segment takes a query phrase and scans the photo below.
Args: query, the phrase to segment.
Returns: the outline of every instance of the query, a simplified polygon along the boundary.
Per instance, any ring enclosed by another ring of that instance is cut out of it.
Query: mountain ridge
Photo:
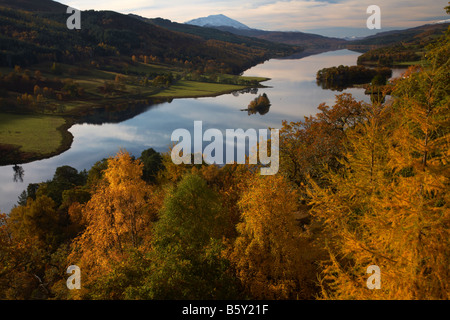
[[[211,15],[207,17],[194,19],[184,23],[186,25],[194,25],[202,27],[212,28],[237,35],[255,38],[272,42],[298,46],[298,45],[310,48],[336,48],[346,43],[346,40],[337,38],[323,36],[316,34],[297,31],[269,31],[251,28],[240,22],[232,19],[222,14],[217,15]]]
[[[448,20],[444,20],[437,23],[427,24],[405,29],[382,31],[373,35],[351,38],[339,38],[326,36],[317,34],[298,31],[272,31],[249,28],[243,29],[236,28],[232,26],[222,25],[213,25],[209,24],[204,27],[212,28],[242,36],[251,37],[278,43],[293,45],[299,45],[309,49],[333,49],[347,47],[357,49],[361,49],[367,46],[385,46],[404,41],[411,41],[420,36],[427,35],[434,37],[445,31],[449,24]]]

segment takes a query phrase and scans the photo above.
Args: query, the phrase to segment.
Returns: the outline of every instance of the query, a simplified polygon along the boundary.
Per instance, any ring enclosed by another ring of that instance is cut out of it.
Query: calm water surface
[[[321,103],[334,104],[335,96],[341,92],[321,89],[315,82],[316,72],[321,68],[341,65],[356,65],[357,57],[361,54],[347,50],[340,50],[311,56],[296,60],[271,60],[246,71],[243,75],[267,77],[272,80],[262,83],[270,88],[259,89],[258,94],[267,93],[272,105],[269,112],[264,115],[256,114],[250,115],[242,110],[258,95],[251,93],[240,93],[228,94],[217,97],[192,99],[181,99],[151,107],[146,111],[128,120],[118,123],[104,123],[100,125],[86,124],[74,125],[70,130],[74,137],[71,149],[60,155],[52,158],[22,165],[24,171],[23,182],[13,182],[13,166],[0,167],[0,212],[8,212],[15,205],[21,192],[31,183],[39,183],[52,178],[56,168],[67,164],[79,170],[88,169],[97,161],[115,155],[122,147],[138,157],[143,150],[151,147],[160,152],[167,151],[171,141],[171,134],[175,129],[184,128],[192,132],[194,121],[203,120],[203,130],[210,128],[220,129],[224,133],[226,129],[255,129],[280,128],[282,120],[301,121],[306,116],[317,113],[317,106]],[[364,94],[363,89],[348,89],[342,92],[349,92],[358,100],[370,101],[369,97]],[[402,71],[394,70],[394,77]]]

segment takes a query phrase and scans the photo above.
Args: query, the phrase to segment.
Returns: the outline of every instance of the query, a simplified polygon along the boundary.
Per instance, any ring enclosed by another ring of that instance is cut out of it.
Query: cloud
[[[160,1],[152,0],[130,0],[126,2],[119,0],[101,0],[94,2],[90,0],[61,0],[61,2],[80,9],[112,10],[124,13],[133,13],[148,17],[161,17],[178,22],[183,22],[196,18],[221,13],[239,21],[253,28],[269,30],[276,30],[289,31],[296,30],[300,31],[318,29],[326,27],[365,28],[368,15],[366,11],[368,6],[374,4],[374,0],[279,0],[275,1],[265,0],[248,1],[232,0],[197,0],[193,1],[173,0]],[[445,1],[401,0],[377,0],[376,4],[381,7],[382,19],[382,27],[391,28],[403,28],[412,27],[427,23],[445,19],[444,11]]]

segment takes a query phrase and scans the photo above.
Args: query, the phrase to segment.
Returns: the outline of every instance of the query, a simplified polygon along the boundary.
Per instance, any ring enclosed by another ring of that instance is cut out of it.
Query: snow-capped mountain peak
[[[250,29],[249,27],[241,23],[222,14],[217,14],[219,15],[211,15],[207,17],[205,17],[194,19],[186,22],[184,23],[188,24],[205,27],[220,27],[224,26],[231,27],[238,29]]]

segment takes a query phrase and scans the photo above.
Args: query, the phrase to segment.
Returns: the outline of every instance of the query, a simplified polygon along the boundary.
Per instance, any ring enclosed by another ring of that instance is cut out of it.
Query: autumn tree
[[[446,37],[432,50],[428,54],[431,67],[424,70],[415,70],[399,83],[394,93],[399,96],[394,105],[398,117],[393,137],[393,145],[390,151],[392,169],[399,177],[394,190],[393,205],[397,207],[396,212],[407,217],[403,227],[408,230],[405,235],[408,249],[403,251],[402,256],[409,262],[407,271],[409,286],[403,288],[411,299],[449,299],[450,270],[448,263],[450,255],[449,244],[450,211],[448,194],[450,182],[450,171],[448,166],[450,138],[450,33]]]
[[[328,248],[330,258],[323,263],[322,285],[324,298],[363,299],[373,297],[377,292],[370,291],[365,287],[366,268],[371,265],[386,266],[381,263],[393,258],[380,249],[378,241],[383,237],[383,223],[389,224],[381,213],[386,200],[386,188],[389,184],[390,171],[387,167],[388,158],[387,153],[388,144],[387,139],[387,110],[375,105],[366,122],[346,131],[345,151],[341,160],[342,166],[338,169],[328,169],[323,178],[328,180],[327,187],[321,187],[311,179],[312,189],[309,194],[313,206],[311,212],[316,220],[323,225],[320,241],[324,247]]]
[[[29,198],[26,205],[15,207],[8,216],[1,217],[0,226],[1,247],[0,254],[1,265],[0,272],[0,296],[7,299],[45,299],[50,298],[54,295],[49,288],[55,279],[47,276],[47,270],[52,267],[52,256],[57,251],[65,239],[64,230],[60,224],[60,220],[55,208],[53,200],[43,195],[34,200]]]
[[[43,253],[35,243],[36,238],[26,238],[18,239],[13,236],[13,230],[11,230],[11,221],[6,214],[0,214],[0,299],[29,299],[37,294],[38,288],[34,275],[36,271],[41,269],[42,264],[41,259],[38,255]]]
[[[225,212],[222,228],[223,235],[226,241],[234,241],[238,234],[236,228],[241,219],[241,211],[239,207],[238,202],[244,192],[248,189],[251,182],[254,170],[250,169],[249,167],[237,164],[228,164],[221,168],[214,165],[206,165],[201,167],[198,171],[206,181],[209,187],[215,191],[219,197]]]
[[[128,152],[120,151],[118,155],[108,160],[108,167],[104,172],[104,178],[98,185],[91,199],[82,210],[83,217],[87,223],[85,231],[74,242],[73,250],[68,263],[78,265],[86,274],[81,297],[100,298],[116,298],[123,297],[125,287],[131,285],[136,279],[132,278],[116,290],[107,289],[109,284],[114,285],[114,283],[108,280],[108,274],[121,265],[126,264],[141,251],[145,249],[148,239],[151,235],[151,225],[156,215],[157,205],[153,204],[152,189],[142,179],[142,163],[138,160],[134,160]]]
[[[15,238],[21,239],[30,238],[28,239],[36,238],[43,246],[56,249],[62,241],[64,235],[60,223],[60,216],[57,214],[55,202],[50,198],[44,195],[36,198],[36,200],[29,198],[27,202],[26,206],[22,206],[16,207],[11,210],[10,217],[11,222],[10,227],[12,229]]]
[[[323,280],[323,298],[352,299],[448,299],[450,272],[448,265],[450,255],[449,246],[450,211],[448,205],[449,173],[448,162],[450,137],[449,132],[449,44],[448,37],[429,54],[431,68],[424,70],[415,68],[406,73],[404,78],[397,83],[394,93],[394,101],[389,112],[386,107],[380,111],[369,114],[366,122],[346,131],[346,150],[342,169],[329,171],[326,177],[331,184],[326,188],[311,182],[314,187],[311,192],[314,216],[324,224],[323,234],[330,253],[330,261],[324,265]],[[368,290],[366,286],[366,270],[369,265],[378,265],[382,273],[382,290]]]
[[[343,143],[346,137],[344,131],[348,128],[352,127],[361,122],[365,119],[365,104],[362,102],[358,102],[349,94],[342,94],[337,96],[335,105],[330,107],[322,103],[318,108],[320,111],[316,116],[305,117],[305,120],[300,122],[283,122],[283,126],[280,132],[280,172],[294,182],[299,186],[306,183],[308,176],[313,178],[318,182],[322,180],[322,171],[325,166],[333,168],[338,168],[340,164],[338,160],[342,155],[343,149]]]
[[[298,211],[298,194],[293,186],[281,175],[274,176],[255,176],[251,181],[249,190],[243,194],[239,202],[242,213],[242,222],[237,225],[238,236],[228,252],[237,276],[242,283],[248,296],[253,299],[281,299],[312,298],[315,286],[314,282],[316,271],[313,261],[318,258],[320,250],[315,250],[310,244],[307,236],[303,234],[296,221],[296,215]]]

